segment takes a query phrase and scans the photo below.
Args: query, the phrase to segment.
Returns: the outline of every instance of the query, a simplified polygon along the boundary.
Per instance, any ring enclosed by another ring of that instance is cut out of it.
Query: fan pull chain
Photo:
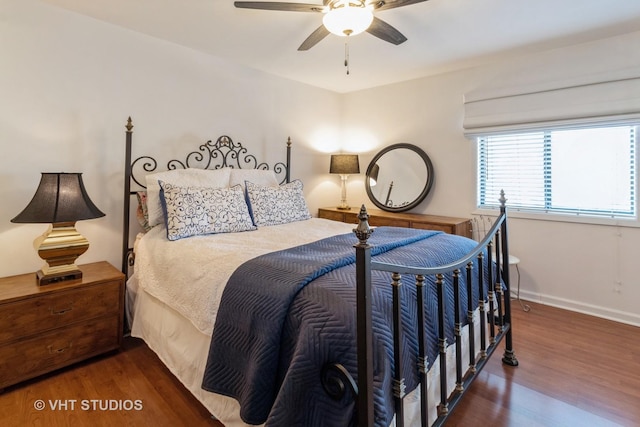
[[[346,74],[348,75],[350,74],[349,61],[349,36],[347,35],[345,42],[345,56],[344,65],[346,68]]]

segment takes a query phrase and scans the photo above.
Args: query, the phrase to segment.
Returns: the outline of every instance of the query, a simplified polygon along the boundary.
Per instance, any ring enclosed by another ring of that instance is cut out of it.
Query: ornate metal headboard
[[[197,150],[187,153],[184,160],[172,159],[167,162],[167,170],[191,168],[210,169],[218,169],[226,167],[242,169],[253,169],[270,170],[270,166],[265,162],[258,162],[257,158],[252,154],[239,142],[235,142],[228,136],[219,136],[215,142],[210,140],[199,146]],[[131,188],[133,183],[141,189],[146,189],[144,177],[148,174],[157,171],[158,162],[152,156],[141,156],[132,161],[132,140],[133,126],[131,117],[129,117],[126,126],[126,137],[123,224],[122,272],[128,275],[128,268],[133,265],[132,249],[129,245],[131,197],[137,194]],[[286,162],[278,162],[273,165],[272,169],[282,184],[290,182],[291,148],[291,139],[288,137],[286,151]]]

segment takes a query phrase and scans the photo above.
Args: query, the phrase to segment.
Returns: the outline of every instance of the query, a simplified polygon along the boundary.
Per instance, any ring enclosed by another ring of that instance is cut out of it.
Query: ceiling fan
[[[299,47],[298,51],[306,51],[315,45],[331,33],[341,36],[351,36],[365,31],[387,42],[398,45],[406,41],[406,37],[395,28],[386,22],[374,16],[374,12],[381,11],[423,2],[428,0],[323,0],[322,4],[315,4],[261,1],[235,1],[234,5],[238,8],[285,11],[324,13],[323,24],[314,31]]]

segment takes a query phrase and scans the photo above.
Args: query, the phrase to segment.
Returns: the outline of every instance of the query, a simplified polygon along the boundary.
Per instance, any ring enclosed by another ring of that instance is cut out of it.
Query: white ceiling
[[[47,3],[145,34],[149,35],[273,74],[342,93],[368,88],[477,65],[511,56],[579,43],[640,30],[640,0],[434,0],[379,12],[375,15],[394,26],[409,39],[405,43],[395,46],[366,33],[352,37],[350,43],[350,75],[346,75],[344,64],[344,38],[330,35],[307,52],[298,52],[297,47],[321,24],[322,14],[313,13],[237,9],[230,0],[42,0]],[[310,0],[305,3],[321,4],[322,0]],[[301,4],[306,0],[293,0]]]

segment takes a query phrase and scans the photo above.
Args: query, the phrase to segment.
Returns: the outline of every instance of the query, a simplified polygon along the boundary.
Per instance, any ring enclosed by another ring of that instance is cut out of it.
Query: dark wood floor
[[[640,328],[531,303],[531,312],[523,313],[515,303],[513,319],[515,351],[520,363],[518,368],[503,367],[497,352],[469,390],[469,394],[453,412],[448,425],[458,426],[636,426],[640,425]],[[7,389],[0,396],[0,426],[6,426],[192,426],[220,426],[166,369],[150,350],[137,339],[128,338],[122,351],[101,357]],[[83,400],[93,400],[123,402],[141,400],[142,409],[86,410],[81,406]],[[67,401],[66,409],[51,409],[51,401]],[[46,408],[40,411],[35,409],[38,400],[44,400]],[[71,400],[76,400],[75,408],[71,410]]]
[[[495,354],[469,390],[469,394],[453,412],[448,425],[459,426],[487,425],[498,426],[640,426],[640,328],[577,313],[531,303],[531,312],[524,313],[516,302],[513,306],[514,347],[520,366],[516,368],[501,365],[500,354]],[[475,413],[481,413],[485,420],[480,422]]]
[[[120,426],[151,426],[155,427],[174,426],[208,426],[223,427],[220,423],[213,420],[207,411],[165,367],[151,350],[140,339],[126,338],[121,351],[104,355],[59,371],[6,389],[0,396],[0,426],[9,427],[44,426],[48,427],[85,426],[107,427]],[[140,399],[142,408],[129,410],[112,410],[107,406],[111,400],[122,401],[125,406]],[[102,405],[107,410],[101,410],[98,403],[94,411],[92,400],[108,401]],[[60,401],[66,401],[66,407],[51,408],[51,404]],[[35,408],[43,400],[45,407],[42,411]],[[89,407],[89,411],[82,408],[83,400]],[[73,410],[71,405],[76,401]]]

